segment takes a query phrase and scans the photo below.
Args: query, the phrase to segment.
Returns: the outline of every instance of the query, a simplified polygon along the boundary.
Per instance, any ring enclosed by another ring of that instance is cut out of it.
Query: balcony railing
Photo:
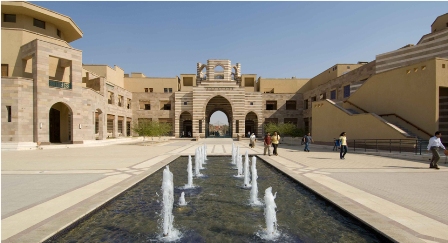
[[[53,80],[49,80],[49,85],[50,87],[54,87],[68,89],[72,89],[72,84],[68,82],[57,81]]]

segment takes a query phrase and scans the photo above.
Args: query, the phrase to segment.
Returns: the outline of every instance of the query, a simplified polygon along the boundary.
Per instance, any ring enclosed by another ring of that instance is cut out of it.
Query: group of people
[[[346,132],[343,132],[339,135],[341,136],[337,139],[335,139],[335,145],[333,149],[333,151],[336,149],[340,149],[340,159],[344,160],[347,152],[347,143]],[[311,142],[315,142],[314,141],[312,138],[310,133],[307,133],[302,139],[302,146],[303,144],[305,145],[304,150],[306,152],[310,152],[309,147]]]
[[[272,136],[271,136],[269,132],[265,135],[264,140],[264,154],[265,156],[268,151],[268,155],[271,156],[271,152],[270,148],[272,145],[273,149],[273,155],[278,156],[278,152],[277,151],[280,139],[281,139],[280,136],[276,130]]]

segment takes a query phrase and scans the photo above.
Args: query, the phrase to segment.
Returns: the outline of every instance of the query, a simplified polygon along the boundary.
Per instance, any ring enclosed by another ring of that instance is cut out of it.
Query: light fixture
[[[42,124],[43,126],[42,121],[39,126],[40,128],[41,130],[42,128]]]
[[[81,123],[80,125],[79,123],[79,129],[83,128],[82,127]]]

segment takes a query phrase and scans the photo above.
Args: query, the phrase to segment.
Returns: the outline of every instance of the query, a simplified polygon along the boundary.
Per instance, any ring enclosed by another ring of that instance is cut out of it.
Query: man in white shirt
[[[250,142],[251,148],[254,148],[255,146],[256,137],[254,133],[252,133],[252,135],[250,137]]]
[[[435,131],[435,136],[430,138],[427,150],[431,150],[431,151],[433,155],[431,160],[430,167],[431,168],[439,169],[438,165],[437,164],[440,158],[438,151],[439,148],[443,148],[445,151],[446,149],[441,141],[440,137],[442,136],[441,132],[437,131],[436,133]]]

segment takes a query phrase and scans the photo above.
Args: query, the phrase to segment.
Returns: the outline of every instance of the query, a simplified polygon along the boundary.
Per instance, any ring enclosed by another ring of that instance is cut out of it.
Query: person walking
[[[309,132],[308,134],[303,137],[303,141],[305,145],[304,151],[310,152],[309,147],[310,143],[313,142],[314,142]]]
[[[264,155],[266,155],[266,150],[268,151],[268,155],[271,156],[271,152],[270,148],[271,144],[271,138],[270,133],[267,133],[264,138]]]
[[[273,147],[273,154],[277,156],[278,156],[278,150],[277,152],[279,141],[280,141],[280,137],[277,132],[276,130],[273,135],[272,137],[271,135],[271,140]]]
[[[431,150],[433,156],[432,157],[429,168],[440,169],[437,164],[440,158],[440,156],[438,150],[440,148],[446,149],[440,139],[442,135],[440,131],[436,131],[434,136],[429,139],[429,143],[427,149],[427,150]]]
[[[340,159],[345,159],[345,155],[347,152],[347,143],[346,132],[342,132],[340,135],[339,139],[340,143]]]
[[[254,133],[252,133],[252,135],[250,137],[250,142],[251,148],[254,148],[255,146],[256,137]]]
[[[248,131],[247,136],[249,139],[250,135],[250,131]]]

